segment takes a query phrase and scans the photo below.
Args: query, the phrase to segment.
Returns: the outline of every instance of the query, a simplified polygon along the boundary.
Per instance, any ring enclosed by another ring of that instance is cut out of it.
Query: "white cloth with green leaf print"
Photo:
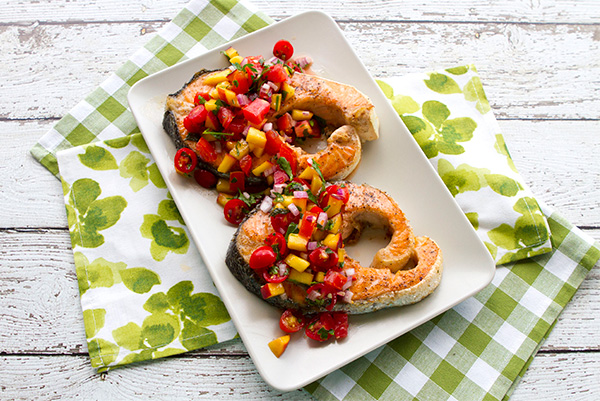
[[[522,180],[511,159],[500,130],[491,110],[475,67],[470,65],[435,72],[412,74],[379,81],[380,86],[471,222],[495,259],[497,264],[503,264],[551,251],[548,223],[533,195]]]
[[[75,148],[58,153],[58,157],[64,192],[89,351],[92,365],[101,368],[171,355],[229,340],[235,337],[236,331],[198,252],[186,231],[185,225],[174,203],[141,135],[130,136]]]

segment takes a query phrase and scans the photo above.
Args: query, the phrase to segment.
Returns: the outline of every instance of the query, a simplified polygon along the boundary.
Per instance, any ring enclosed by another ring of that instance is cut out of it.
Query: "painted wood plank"
[[[3,399],[36,400],[60,398],[65,399],[157,399],[180,400],[196,399],[205,400],[294,400],[301,401],[313,399],[302,390],[285,393],[272,389],[262,380],[247,357],[222,358],[208,357],[171,357],[159,362],[142,364],[114,370],[104,375],[97,374],[89,365],[86,356],[4,356],[0,357],[3,368],[0,372],[0,395]],[[514,401],[531,400],[594,400],[600,392],[600,353],[590,353],[582,354],[539,354],[534,360],[530,368],[510,399]]]
[[[600,46],[596,25],[473,24],[406,22],[399,23],[367,22],[341,24],[346,36],[372,74],[379,78],[474,63],[479,69],[491,103],[500,118],[555,119],[597,119],[600,114],[600,99],[597,94],[600,72]],[[6,26],[0,29],[0,53],[6,56],[0,68],[5,79],[0,82],[0,89],[11,102],[6,102],[0,110],[0,119],[19,119],[58,117],[74,106],[150,38],[149,32],[159,29],[164,23],[152,22],[112,23]],[[37,96],[43,86],[45,96]]]
[[[414,20],[444,22],[461,21],[475,21],[555,23],[572,23],[577,22],[598,23],[598,4],[592,0],[584,1],[536,1],[530,2],[508,1],[456,1],[440,0],[424,2],[417,0],[388,0],[375,2],[364,0],[309,2],[298,0],[252,0],[256,8],[275,18],[282,18],[306,11],[317,9],[325,12],[337,19],[348,20]],[[56,22],[89,21],[119,21],[164,20],[174,15],[186,4],[188,0],[160,1],[150,1],[137,0],[121,1],[117,0],[91,1],[47,0],[35,1],[19,0],[15,1],[3,0],[0,4],[0,23],[10,23],[35,20]]]
[[[0,353],[17,354],[21,353],[30,354],[35,353],[56,354],[80,353],[85,351],[85,338],[69,235],[66,230],[27,230],[0,231],[0,243],[2,247],[0,254],[0,317]],[[597,334],[600,330],[600,279],[600,264],[593,269],[586,279],[572,301],[563,312],[549,340],[543,346],[543,350],[600,350],[600,338]],[[600,230],[592,230],[591,234],[600,240]],[[233,353],[238,353],[240,348],[234,348]]]
[[[600,208],[597,207],[600,199],[600,187],[597,182],[600,175],[600,164],[596,158],[600,151],[600,121],[541,121],[499,120],[500,126],[512,155],[522,176],[532,189],[535,195],[560,211],[573,223],[579,225],[600,227]],[[0,158],[6,162],[0,164],[0,227],[66,227],[66,217],[63,204],[61,185],[28,153],[31,147],[52,125],[55,121],[0,121],[0,132],[12,134],[0,136]]]

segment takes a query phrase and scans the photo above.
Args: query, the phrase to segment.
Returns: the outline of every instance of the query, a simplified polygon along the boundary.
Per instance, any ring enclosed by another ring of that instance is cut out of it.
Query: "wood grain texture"
[[[104,375],[98,375],[89,365],[86,356],[0,356],[0,363],[4,369],[4,381],[0,382],[0,396],[4,399],[28,400],[65,399],[92,399],[103,400],[114,399],[125,400],[136,399],[185,400],[193,399],[206,400],[293,400],[302,401],[313,399],[301,390],[281,394],[263,382],[248,357],[204,357],[177,356],[164,359],[161,363],[143,363],[111,371]],[[596,400],[600,385],[596,379],[600,374],[600,354],[586,354],[581,358],[563,354],[541,354],[536,357],[511,400]]]
[[[488,91],[488,97],[499,118],[552,119],[597,119],[600,114],[600,99],[596,92],[600,84],[600,53],[599,28],[593,25],[569,25],[424,23],[349,22],[340,24],[344,33],[372,74],[379,78],[452,67],[472,63],[477,66]],[[163,22],[103,23],[41,25],[36,22],[30,25],[0,27],[0,53],[7,56],[1,66],[3,75],[11,78],[0,82],[0,90],[13,100],[0,109],[0,119],[50,118],[62,116],[123,63],[132,53],[149,39],[149,34],[162,26]],[[35,97],[41,85],[48,96]],[[32,53],[45,63],[31,63]],[[79,55],[75,61],[71,54]]]
[[[234,341],[152,363],[140,364],[98,376],[89,364],[60,183],[29,155],[30,146],[64,114],[114,71],[182,8],[189,0],[0,0],[0,93],[0,230],[0,399],[175,399],[238,400],[242,399],[307,400],[311,397],[300,391],[282,394],[270,388],[258,375],[241,341]],[[478,67],[489,99],[519,171],[539,199],[549,204],[600,241],[600,161],[600,77],[600,3],[594,0],[537,0],[525,2],[513,0],[448,1],[394,0],[344,0],[307,2],[299,0],[254,0],[254,5],[277,20],[313,8],[332,14],[373,76],[384,77],[472,63]],[[561,315],[551,334],[510,400],[595,400],[600,398],[600,276],[600,265],[596,265]]]

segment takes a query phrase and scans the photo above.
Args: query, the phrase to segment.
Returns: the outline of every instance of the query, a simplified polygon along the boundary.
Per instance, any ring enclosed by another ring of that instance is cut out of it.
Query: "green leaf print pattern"
[[[522,216],[517,218],[514,226],[503,224],[489,231],[488,236],[495,246],[510,250],[514,250],[518,249],[518,251],[505,254],[498,263],[507,263],[511,261],[533,256],[547,252],[546,248],[531,250],[530,248],[535,247],[544,243],[549,234],[544,223],[544,217],[539,208],[534,198],[528,197],[523,197],[516,202],[513,209]]]
[[[185,254],[189,247],[189,240],[183,228],[170,225],[166,222],[176,220],[183,226],[183,220],[172,200],[168,199],[160,202],[157,215],[148,214],[144,215],[143,225],[139,228],[143,237],[152,240],[150,247],[150,251],[153,258],[158,261],[162,261],[170,251],[179,254]]]
[[[479,77],[474,75],[464,87],[463,90],[464,96],[467,101],[476,101],[476,109],[482,114],[488,113],[491,109]]]
[[[110,170],[117,169],[117,164],[115,159],[113,155],[105,149],[101,147],[92,145],[85,148],[85,153],[81,155],[77,155],[82,164],[92,169],[97,170]]]
[[[132,291],[139,294],[147,293],[151,290],[153,286],[161,283],[160,277],[154,272],[148,269],[141,267],[137,267],[124,270],[120,272],[121,277],[125,286]]]
[[[440,176],[447,187],[453,196],[469,191],[477,191],[488,186],[495,192],[503,196],[510,197],[515,196],[522,188],[521,184],[517,181],[503,175],[497,174],[492,174],[487,168],[478,168],[470,166],[466,164],[462,164],[454,168],[450,162],[444,159],[439,159],[437,168]]]
[[[83,295],[87,290],[102,287],[110,287],[122,281],[120,272],[128,267],[122,262],[110,262],[103,258],[98,258],[90,263],[87,257],[82,252],[75,252],[74,257],[80,294]]]
[[[71,232],[71,239],[73,247],[80,246],[90,248],[95,248],[101,246],[104,242],[104,237],[99,232],[113,226],[119,219],[121,214],[127,205],[126,199],[121,196],[113,196],[101,199],[98,199],[102,191],[99,184],[92,179],[84,178],[74,182],[71,188],[69,196],[69,203],[67,207],[67,215]]]
[[[131,322],[112,331],[113,337],[118,345],[130,351],[141,351],[129,355],[120,363],[126,363],[151,357],[155,358],[180,353],[181,349],[174,348],[158,349],[170,345],[174,341],[178,339],[185,349],[190,350],[217,343],[216,333],[206,327],[224,323],[230,321],[230,317],[220,298],[210,293],[193,293],[194,285],[189,281],[184,281],[174,285],[166,292],[159,292],[150,296],[144,304],[144,309],[152,314],[145,318],[141,326]]]
[[[438,73],[429,73],[429,79],[424,81],[427,87],[432,90],[438,93],[443,94],[447,94],[460,93],[461,90],[458,84],[450,77],[444,74]]]
[[[134,192],[137,192],[148,185],[149,179],[157,188],[167,188],[161,176],[155,163],[148,164],[151,160],[139,152],[135,151],[131,151],[121,162],[118,167],[122,178],[132,178],[129,185]]]

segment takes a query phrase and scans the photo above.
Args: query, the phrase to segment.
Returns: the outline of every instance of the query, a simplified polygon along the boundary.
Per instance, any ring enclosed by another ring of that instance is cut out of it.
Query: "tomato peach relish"
[[[177,152],[174,162],[176,170],[181,174],[192,175],[201,186],[216,189],[218,193],[217,202],[223,206],[225,219],[231,224],[238,225],[252,208],[258,205],[261,211],[269,214],[274,231],[265,244],[254,251],[249,262],[250,266],[265,283],[261,288],[262,297],[300,297],[299,302],[323,307],[330,311],[337,302],[350,302],[352,294],[348,289],[352,282],[353,271],[343,269],[345,252],[341,236],[342,213],[349,197],[348,190],[342,186],[326,184],[316,161],[301,172],[297,172],[297,160],[288,143],[297,143],[307,138],[319,138],[324,123],[309,111],[297,110],[277,116],[282,103],[294,93],[294,88],[287,83],[296,70],[301,72],[311,64],[311,59],[292,60],[293,49],[290,43],[284,40],[277,42],[273,50],[274,57],[267,62],[262,56],[242,58],[233,47],[223,52],[231,64],[229,68],[206,76],[204,83],[215,87],[208,93],[196,93],[195,106],[183,121],[188,133],[200,136],[194,150],[184,147]],[[348,329],[348,315],[343,312],[325,312],[307,316],[297,311],[288,309],[280,317],[280,327],[286,334],[303,330],[308,338],[318,341],[346,338]],[[246,177],[261,175],[272,188],[257,192],[245,185]],[[291,337],[287,334],[269,343],[269,347],[277,357],[281,356]],[[198,158],[205,163],[217,165],[218,172],[229,174],[229,179],[219,178],[199,165]],[[297,294],[287,282],[307,287],[306,294]]]

